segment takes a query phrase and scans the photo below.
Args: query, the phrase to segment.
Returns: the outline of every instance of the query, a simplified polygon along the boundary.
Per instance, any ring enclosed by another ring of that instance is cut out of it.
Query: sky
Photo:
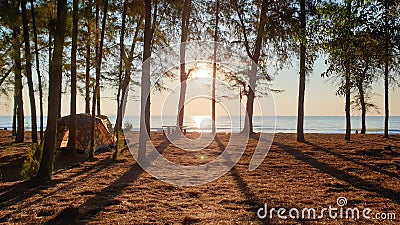
[[[305,116],[344,116],[344,97],[335,95],[336,89],[329,78],[322,78],[321,74],[326,68],[323,58],[321,58],[316,61],[313,73],[309,75],[306,83],[305,112]],[[276,116],[293,116],[297,115],[298,82],[298,68],[295,66],[292,68],[280,70],[272,83],[272,88],[283,90],[283,92],[273,94],[274,107],[271,106],[272,97],[260,100],[261,107],[256,106],[255,115],[266,115],[273,109]],[[211,76],[204,71],[194,79],[191,79],[188,83],[187,100],[190,100],[186,107],[185,112],[187,116],[200,115],[210,115],[211,109],[211,101],[206,98],[199,98],[198,96],[210,95],[211,91],[211,86],[206,84],[211,80],[204,77]],[[176,112],[179,89],[177,81],[166,83],[172,88],[176,88],[174,92],[165,91],[152,94],[151,107],[152,115],[156,115],[165,114],[172,115]],[[219,105],[217,103],[217,115],[227,115],[226,110],[232,115],[239,115],[239,107],[238,90],[230,91],[224,93],[230,96],[230,99],[222,99]],[[116,113],[115,90],[103,90],[102,95],[102,114],[113,117]],[[368,112],[367,115],[383,115],[384,109],[383,86],[383,82],[378,82],[373,85],[373,91],[375,94],[372,99],[374,103],[378,106],[380,112],[374,111]],[[137,85],[130,90],[130,96],[127,107],[127,115],[139,115],[139,111],[140,107],[138,94],[140,93],[140,88]],[[390,90],[390,115],[396,116],[400,116],[400,104],[398,104],[400,97],[400,93],[399,88]],[[12,98],[3,96],[0,100],[2,106],[0,109],[0,115],[12,115],[13,103]],[[69,93],[65,93],[62,99],[62,115],[67,115],[69,112]],[[24,86],[24,107],[25,115],[30,115],[30,109],[27,86]],[[80,95],[78,98],[77,113],[84,112],[84,98]],[[47,98],[45,98],[44,112],[47,113]],[[352,115],[360,115],[359,112],[353,111]],[[217,95],[220,95],[219,91],[224,89],[217,89]],[[265,107],[269,109],[259,111]],[[243,114],[244,104],[241,109]],[[225,110],[221,105],[225,104]]]

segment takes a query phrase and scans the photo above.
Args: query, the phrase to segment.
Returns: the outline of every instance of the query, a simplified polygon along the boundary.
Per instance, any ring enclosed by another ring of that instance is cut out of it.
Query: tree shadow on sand
[[[258,221],[261,224],[271,224],[271,221],[267,219],[263,220],[260,220],[257,218],[255,213],[259,207],[264,205],[264,204],[258,197],[249,187],[247,182],[242,178],[236,166],[235,166],[230,170],[230,174],[235,182],[237,186],[245,197],[246,199],[247,200],[242,203],[250,207],[252,213],[253,213],[254,217],[254,221]],[[216,134],[214,141],[215,140],[219,147],[222,153],[224,151],[226,147],[224,143],[221,142],[221,141]],[[226,160],[227,165],[232,165],[232,161],[231,160],[226,154],[224,160]]]
[[[377,166],[366,163],[347,156],[347,155],[337,152],[335,152],[331,150],[317,145],[313,143],[307,142],[303,142],[306,144],[313,147],[315,150],[322,151],[326,153],[341,159],[345,161],[349,161],[356,164],[364,167],[369,169],[369,170],[373,171],[392,177],[396,178],[400,180],[400,175],[399,175],[395,173],[384,169]],[[400,155],[400,154],[396,152],[392,152],[387,154],[389,156],[396,156]],[[376,153],[370,153],[374,156],[376,156]]]
[[[132,181],[133,183],[145,171],[136,163],[131,166],[131,168],[123,174],[117,179],[99,192],[95,195],[84,202],[84,203],[77,207],[73,207],[71,206],[64,209],[54,218],[45,224],[84,224],[89,221],[99,213],[103,211],[106,207],[120,204],[119,200],[115,200],[116,197],[121,194],[124,189],[131,185]],[[167,139],[155,148],[162,154],[169,145],[170,143]]]
[[[365,190],[366,191],[373,192],[382,197],[389,199],[398,204],[400,204],[400,192],[386,188],[376,183],[372,183],[363,179],[359,177],[342,170],[334,167],[318,160],[288,145],[283,144],[274,142],[274,145],[278,146],[284,151],[295,157],[296,159],[301,161],[317,169],[321,172],[329,175],[343,181],[356,188]]]
[[[96,164],[88,166],[82,169],[78,172],[70,175],[58,180],[52,180],[45,183],[34,180],[28,180],[17,183],[10,187],[5,191],[0,194],[0,207],[5,208],[9,206],[16,205],[21,202],[37,194],[41,194],[45,190],[55,187],[56,185],[83,175],[86,175],[80,178],[60,187],[51,192],[41,196],[41,197],[34,201],[30,202],[17,210],[7,214],[0,218],[0,222],[4,222],[8,220],[12,215],[17,213],[24,208],[34,204],[43,199],[56,193],[57,192],[65,189],[79,181],[84,180],[94,174],[95,174],[108,167],[114,162],[108,158],[102,159],[104,160],[99,160]]]

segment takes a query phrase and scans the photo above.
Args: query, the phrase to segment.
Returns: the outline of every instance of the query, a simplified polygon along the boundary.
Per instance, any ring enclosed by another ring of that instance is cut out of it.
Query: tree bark
[[[92,119],[91,140],[91,146],[88,158],[92,158],[94,157],[95,147],[94,145],[95,141],[95,127],[96,105],[96,99],[99,98],[99,94],[100,92],[99,88],[100,84],[100,77],[103,48],[105,31],[105,28],[107,16],[108,0],[104,0],[104,6],[102,24],[102,28],[100,38],[100,42],[98,48],[96,48],[96,77],[95,86],[93,94],[92,115]],[[98,6],[96,6],[96,15],[97,19],[95,20],[98,20]]]
[[[33,32],[34,36],[34,44],[35,52],[36,60],[35,58],[36,66],[36,71],[38,79],[39,99],[40,123],[40,139],[42,142],[43,138],[43,97],[42,82],[40,69],[39,54],[38,45],[37,34],[36,19],[34,3],[34,0],[30,0],[31,9],[32,25]]]
[[[115,137],[116,135],[115,151],[113,155],[113,159],[116,160],[119,154],[119,144],[120,132],[122,132],[121,127],[122,129],[122,120],[121,103],[120,98],[122,86],[123,61],[124,51],[124,40],[125,36],[126,20],[126,10],[127,4],[126,0],[125,0],[123,4],[122,19],[122,21],[120,39],[120,51],[119,66],[118,81],[117,102],[117,116],[115,126]]]
[[[53,167],[53,162],[55,150],[55,144],[57,128],[58,110],[61,103],[59,96],[61,92],[62,73],[63,57],[63,50],[65,34],[67,13],[67,0],[57,0],[57,10],[56,29],[54,37],[54,52],[53,57],[50,63],[49,89],[48,104],[48,109],[47,126],[42,157],[37,177],[40,180],[50,180]]]
[[[298,107],[297,131],[297,141],[301,142],[305,142],[304,133],[304,106],[305,92],[306,70],[306,53],[305,36],[302,37],[305,38],[300,41],[300,63],[299,84]],[[300,0],[300,23],[301,29],[304,35],[306,32],[306,19],[305,0]]]
[[[14,88],[14,101],[12,122],[12,136],[16,136],[17,131],[16,130],[16,120],[17,108],[17,104],[16,91],[15,86]]]
[[[385,18],[385,59],[384,64],[385,62],[384,71],[384,99],[385,110],[384,129],[384,138],[389,138],[389,36],[388,32],[389,27],[388,23],[389,23],[387,12],[389,7],[388,5],[388,1],[385,1],[385,6],[384,10]]]
[[[90,113],[90,74],[91,54],[91,22],[92,4],[92,0],[88,0],[88,11],[86,15],[87,23],[87,28],[86,47],[86,54],[85,79],[85,113]]]
[[[366,113],[367,109],[365,99],[364,82],[366,78],[368,69],[369,69],[369,65],[368,62],[367,62],[362,74],[360,76],[358,80],[357,78],[357,86],[359,93],[359,97],[361,108],[361,123],[362,127],[361,130],[361,134],[365,134],[366,132]]]
[[[16,137],[15,142],[20,143],[24,142],[24,119],[23,100],[22,91],[23,87],[22,82],[22,66],[21,62],[20,41],[18,40],[20,33],[20,28],[18,27],[14,27],[13,30],[13,59],[15,67],[14,71],[15,77],[15,91],[16,113],[17,122],[16,131]]]
[[[138,161],[144,162],[146,155],[146,143],[149,137],[149,124],[150,113],[149,109],[150,103],[150,62],[146,60],[151,57],[151,43],[152,37],[151,22],[152,0],[145,0],[145,24],[144,35],[143,58],[142,70],[141,87],[141,108],[140,131],[139,144]]]
[[[96,99],[97,97],[96,103],[97,115],[101,115],[101,100],[100,102],[101,96],[100,85],[99,83],[97,90]],[[101,78],[101,75],[100,76]]]
[[[250,135],[254,133],[253,128],[253,113],[255,93],[257,78],[257,66],[261,52],[262,45],[264,33],[264,27],[267,20],[268,0],[263,0],[262,5],[259,22],[259,25],[257,31],[257,36],[255,41],[255,45],[253,53],[251,54],[249,49],[250,49],[244,25],[242,18],[241,20],[242,26],[245,37],[245,44],[246,50],[250,57],[253,61],[249,75],[249,79],[248,92],[247,96],[245,121],[243,133],[247,133]],[[242,17],[239,15],[240,18]]]
[[[186,56],[186,43],[188,36],[188,30],[190,14],[191,0],[182,0],[183,6],[181,20],[181,34],[180,57],[180,96],[178,106],[178,115],[177,128],[180,129],[183,125],[184,113],[186,94],[188,74],[186,71],[186,64],[185,60]]]
[[[346,121],[346,125],[345,140],[346,140],[350,141],[351,131],[351,84],[351,80],[350,59],[346,59],[344,63],[345,63],[345,107]],[[346,5],[347,9],[347,16],[349,22],[351,19],[351,1],[347,1]],[[348,30],[347,30],[349,37],[351,34],[351,29],[350,29]],[[351,56],[347,56],[345,57],[349,57]]]
[[[73,10],[72,14],[73,18],[72,43],[71,54],[71,89],[70,110],[69,133],[68,143],[67,148],[68,153],[74,153],[76,149],[76,98],[77,92],[76,88],[77,78],[77,51],[78,17],[78,0],[73,0]]]
[[[213,66],[213,73],[212,92],[212,132],[215,136],[216,132],[216,91],[217,65],[216,61],[217,57],[216,58],[217,52],[218,31],[219,15],[220,0],[217,0],[216,3],[216,21],[214,33],[214,39]]]
[[[36,109],[35,96],[33,84],[31,58],[32,58],[30,48],[30,41],[29,34],[28,19],[26,11],[26,0],[21,0],[21,12],[23,28],[23,37],[25,45],[25,68],[28,85],[30,103],[31,113],[32,143],[37,143],[37,124]]]
[[[364,134],[366,133],[366,109],[365,96],[364,92],[363,81],[361,80],[360,82],[359,80],[358,87],[360,99],[361,111],[361,123],[362,121],[361,126],[362,124],[361,132],[359,133]]]
[[[389,138],[389,83],[388,79],[389,63],[387,59],[385,61],[384,81],[384,85],[385,91],[384,96],[385,94],[385,112],[384,129],[384,138]]]
[[[346,127],[345,140],[350,140],[351,132],[351,111],[350,113],[351,107],[351,99],[350,74],[349,63],[346,63],[345,82],[345,104],[346,122]]]
[[[119,154],[119,135],[122,131],[122,122],[125,112],[129,89],[129,84],[131,80],[131,68],[134,55],[135,47],[137,42],[141,24],[142,24],[143,17],[140,17],[137,23],[136,28],[131,45],[129,54],[126,58],[125,51],[121,47],[120,58],[121,56],[120,67],[121,78],[119,78],[120,82],[119,89],[118,101],[117,106],[118,106],[116,122],[115,130],[117,138],[115,157]],[[123,23],[121,33],[124,34],[125,32],[125,23]],[[124,71],[125,75],[122,81],[123,63],[124,62],[125,67]],[[123,44],[122,40],[120,40],[120,44],[124,45]]]

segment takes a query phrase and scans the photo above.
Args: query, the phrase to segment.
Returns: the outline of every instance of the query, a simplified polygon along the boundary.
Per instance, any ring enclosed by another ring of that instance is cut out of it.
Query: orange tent
[[[92,119],[90,114],[76,114],[76,150],[87,150],[90,148],[91,130]],[[95,118],[95,144],[96,148],[104,146],[113,144],[114,136],[113,128],[107,116],[101,115],[97,115]],[[57,119],[57,136],[56,145],[58,149],[67,147],[69,136],[69,128],[70,116],[65,116]]]

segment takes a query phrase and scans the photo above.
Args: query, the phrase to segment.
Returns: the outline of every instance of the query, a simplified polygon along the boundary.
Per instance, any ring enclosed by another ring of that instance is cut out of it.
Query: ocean
[[[340,134],[345,133],[345,117],[341,116],[305,116],[304,129],[305,133],[333,133]],[[254,132],[269,132],[273,131],[275,126],[275,132],[288,133],[296,133],[297,116],[277,116],[274,120],[274,117],[263,116],[255,116],[253,119]],[[236,132],[240,131],[243,125],[243,117],[234,116],[232,117],[217,117],[217,132]],[[191,116],[184,119],[184,125],[187,126],[188,131],[196,131],[211,132],[211,117],[207,116]],[[367,129],[367,133],[379,134],[383,133],[384,123],[384,117],[380,116],[368,116],[366,119]],[[151,116],[151,130],[160,130],[165,125],[176,125],[176,116],[166,116],[162,118],[159,116]],[[400,134],[400,116],[391,116],[389,122],[389,134]],[[133,130],[139,130],[139,116],[126,116],[124,119],[124,127],[130,125]],[[0,116],[0,129],[6,128],[10,130],[12,129],[12,116]],[[352,132],[361,131],[361,117],[357,116],[351,117],[352,123]],[[25,130],[31,130],[30,117],[25,117]],[[115,116],[109,116],[111,123],[115,122]],[[45,118],[44,124],[47,118]]]

